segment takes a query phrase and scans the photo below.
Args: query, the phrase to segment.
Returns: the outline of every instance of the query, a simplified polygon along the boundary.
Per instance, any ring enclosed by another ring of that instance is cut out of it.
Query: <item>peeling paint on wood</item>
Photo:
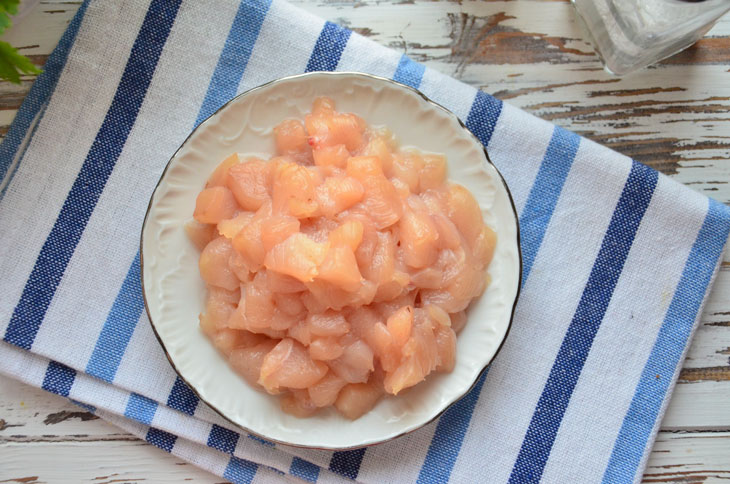
[[[684,368],[680,373],[679,380],[683,382],[694,382],[711,380],[714,381],[730,381],[730,366],[723,366],[721,367],[697,368]]]
[[[49,425],[53,425],[65,421],[69,419],[77,418],[83,421],[93,420],[99,418],[97,416],[89,412],[78,411],[74,412],[68,411],[63,411],[50,414],[44,419],[44,424]]]

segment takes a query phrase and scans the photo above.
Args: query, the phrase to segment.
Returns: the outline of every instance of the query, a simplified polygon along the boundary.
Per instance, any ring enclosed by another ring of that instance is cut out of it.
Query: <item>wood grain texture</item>
[[[534,114],[648,164],[699,191],[726,203],[730,202],[730,16],[726,16],[695,46],[650,68],[619,79],[604,72],[567,0],[459,1],[292,0],[297,5],[321,17],[342,24],[374,40]],[[149,482],[220,482],[217,478],[162,452],[79,409],[66,400],[0,377],[0,482]],[[718,482],[730,479],[730,256],[727,251],[714,288],[710,295],[653,450],[644,478],[645,482],[675,483]],[[42,66],[81,2],[46,0],[4,38]],[[0,82],[0,137],[4,135],[34,78],[26,76],[20,86]],[[89,469],[78,455],[90,455],[99,466]]]

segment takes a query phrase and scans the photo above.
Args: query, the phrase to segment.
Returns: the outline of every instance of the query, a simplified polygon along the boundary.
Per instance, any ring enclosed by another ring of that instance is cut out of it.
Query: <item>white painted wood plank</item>
[[[3,34],[3,40],[14,46],[24,55],[48,55],[55,47],[58,41],[81,4],[81,1],[44,0],[16,25],[14,25]]]
[[[730,478],[730,432],[718,432],[678,433],[663,432],[659,434],[644,474],[644,482],[705,483],[711,483],[724,482]]]
[[[63,445],[49,442],[0,444],[0,482],[53,483],[79,484],[84,483],[104,484],[119,483],[178,483],[182,482],[215,483],[227,482],[219,477],[202,470],[150,445],[140,441],[100,441],[68,442]]]
[[[187,481],[206,483],[224,482],[221,478],[181,460],[93,416],[66,399],[0,376],[0,482],[57,483],[76,483],[93,482],[97,484],[116,482],[139,483],[143,482],[176,483]]]

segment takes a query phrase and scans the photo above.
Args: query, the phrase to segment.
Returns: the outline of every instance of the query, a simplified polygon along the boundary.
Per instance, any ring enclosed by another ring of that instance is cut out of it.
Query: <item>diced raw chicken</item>
[[[355,178],[348,176],[340,176],[336,177],[330,177],[325,180],[323,184],[318,186],[316,191],[318,204],[323,215],[327,217],[333,217],[337,214],[349,208],[360,201],[363,197],[364,189],[361,183]]]
[[[239,345],[239,337],[240,331],[234,330],[227,328],[220,328],[212,338],[214,346],[225,356],[229,355],[233,349]]]
[[[413,324],[413,308],[410,306],[405,306],[390,315],[387,321],[387,328],[393,339],[394,344],[400,347],[404,346],[410,337]]]
[[[439,249],[457,249],[461,244],[461,237],[456,227],[450,219],[439,213],[433,215],[432,219],[436,226],[438,233],[437,245]]]
[[[448,215],[466,240],[470,247],[473,247],[475,241],[484,225],[480,208],[475,198],[467,189],[460,185],[450,183],[448,193]]]
[[[274,214],[289,214],[298,218],[305,218],[315,215],[318,210],[315,179],[306,167],[293,163],[283,163],[277,167],[273,175],[272,197]]]
[[[301,344],[290,338],[284,338],[264,357],[258,382],[269,392],[276,391],[283,387],[294,389],[303,389],[311,386],[322,378],[327,372],[327,365],[321,362],[313,361],[306,350]]]
[[[301,295],[294,293],[288,293],[274,292],[273,296],[277,309],[290,316],[306,316],[306,309],[301,300]],[[271,280],[274,273],[268,274],[268,279]]]
[[[305,320],[311,334],[324,337],[337,337],[346,334],[350,331],[350,325],[345,318],[342,313],[334,311],[327,311],[320,314],[310,314]]]
[[[227,185],[242,208],[248,211],[255,211],[259,209],[269,197],[269,187],[271,174],[269,164],[259,159],[249,159],[249,160],[232,166],[228,171]]]
[[[241,162],[237,153],[233,153],[223,160],[216,168],[210,176],[206,185],[206,187],[223,186],[227,186],[228,173],[230,168]]]
[[[291,276],[272,271],[267,271],[267,283],[270,291],[274,294],[280,294],[285,295],[299,293],[306,290],[306,286],[299,280]]]
[[[299,232],[300,225],[299,220],[293,217],[284,215],[275,215],[262,221],[261,234],[261,241],[266,252],[271,251],[274,246],[282,242],[295,233]]]
[[[292,392],[284,394],[281,398],[280,403],[282,410],[285,412],[300,418],[306,418],[311,416],[317,412],[318,407],[310,400],[308,390],[293,390]]]
[[[332,247],[349,247],[353,252],[357,250],[363,238],[363,232],[364,230],[362,222],[356,219],[351,220],[347,220],[329,233],[328,240]]]
[[[231,313],[235,310],[240,298],[240,290],[230,291],[219,287],[211,286],[206,303],[205,313],[207,317],[211,319],[216,329],[227,327],[227,323]]]
[[[330,405],[352,420],[371,410],[384,393],[394,395],[425,380],[434,371],[451,372],[456,362],[456,334],[466,325],[466,307],[490,285],[487,270],[498,240],[493,230],[484,224],[477,201],[464,187],[446,182],[446,160],[443,156],[400,149],[386,128],[372,129],[357,115],[337,112],[331,98],[318,98],[303,122],[288,118],[273,129],[277,154],[268,161],[231,155],[217,166],[197,200],[193,220],[184,227],[190,239],[200,249],[199,270],[208,287],[205,312],[199,316],[201,330],[238,373],[252,385],[279,396],[282,411],[305,418]]]
[[[249,347],[235,348],[229,355],[229,361],[234,370],[246,379],[250,384],[259,387],[258,381],[265,356],[278,344],[278,340],[269,339],[262,336],[258,336],[266,339],[257,344]]]
[[[340,391],[348,383],[336,375],[330,372],[323,378],[308,389],[310,400],[318,407],[326,407],[334,404]]]
[[[372,350],[367,344],[360,340],[356,341],[344,347],[343,354],[338,358],[328,362],[330,369],[341,378],[351,383],[358,383],[367,381],[369,374],[374,370],[373,361],[374,354]]]
[[[307,135],[302,122],[294,119],[287,119],[274,128],[275,143],[278,154],[288,155],[292,155],[304,152],[309,148],[307,140]]]
[[[335,406],[340,413],[353,421],[368,412],[372,409],[383,394],[382,390],[373,385],[366,383],[361,383],[357,384],[349,384],[341,389],[335,402]]]
[[[383,171],[388,177],[392,176],[391,172],[393,156],[391,152],[391,148],[383,136],[379,135],[373,135],[363,149],[360,155],[367,156],[375,156],[380,160]]]
[[[245,285],[245,318],[248,330],[253,330],[270,327],[276,308],[273,296],[258,272],[253,282]]]
[[[317,278],[339,287],[348,292],[354,292],[360,287],[362,277],[358,268],[357,261],[351,248],[347,247],[332,247],[328,251],[318,270]]]
[[[328,241],[329,235],[338,225],[337,221],[323,217],[318,217],[316,218],[310,218],[301,221],[301,233],[318,243],[324,243]]]
[[[473,247],[474,257],[481,268],[484,268],[489,265],[493,257],[497,241],[496,233],[492,229],[487,226],[483,226],[478,236],[477,237]]]
[[[233,218],[220,221],[217,225],[217,230],[220,235],[232,240],[253,218],[254,214],[247,212],[240,212]]]
[[[229,266],[231,270],[241,282],[250,282],[253,277],[253,273],[249,271],[248,267],[240,254],[234,250],[231,254],[229,260]]]
[[[467,318],[465,311],[461,311],[450,314],[451,323],[451,327],[457,334],[461,331],[466,324]]]
[[[359,156],[348,158],[346,166],[346,172],[348,176],[363,182],[371,176],[380,177],[384,176],[382,168],[382,164],[379,158],[375,156]]]
[[[411,193],[419,193],[419,180],[421,171],[424,165],[423,160],[420,154],[408,151],[399,154],[394,157],[392,165],[392,177],[400,180],[408,186]]]
[[[229,266],[229,260],[233,250],[230,241],[224,237],[218,237],[210,242],[205,248],[201,254],[199,262],[199,268],[201,276],[207,284],[233,291],[239,287],[240,282]]]
[[[421,268],[429,266],[436,262],[438,255],[438,250],[437,245],[439,236],[437,228],[429,214],[425,212],[418,212],[408,208],[404,212],[401,220],[399,224],[400,232],[400,240],[404,252],[405,262],[408,266],[416,268]]]
[[[436,367],[436,371],[449,372],[453,370],[455,364],[456,346],[456,335],[450,327],[442,326],[438,326],[436,330],[436,340],[439,358],[439,362]]]
[[[328,173],[333,173],[335,168],[343,169],[346,167],[347,159],[351,156],[344,144],[339,144],[337,145],[327,146],[313,150],[313,157],[315,165],[323,169],[326,169]]]
[[[423,155],[423,165],[419,173],[419,192],[423,192],[429,189],[437,188],[445,182],[447,169],[446,158],[442,155]]]
[[[335,338],[329,337],[331,338],[317,338],[311,341],[309,348],[309,352],[312,359],[323,361],[333,360],[340,357],[344,353],[344,349]]]
[[[266,253],[261,240],[264,220],[271,216],[271,203],[266,201],[259,209],[248,224],[233,238],[232,243],[233,247],[242,257],[244,262],[251,272],[258,271],[262,266]]]
[[[302,233],[295,233],[282,242],[271,249],[266,256],[264,263],[267,269],[291,276],[303,282],[311,282],[318,273],[317,267],[324,261],[327,254],[327,246],[314,241]]]
[[[204,224],[195,220],[191,220],[185,224],[184,228],[188,237],[198,250],[202,251],[211,240],[217,236],[216,228],[214,225]]]
[[[403,206],[402,201],[398,193],[392,184],[382,175],[380,176],[368,176],[363,179],[362,183],[365,188],[364,198],[362,203],[366,212],[371,218],[376,228],[382,230],[398,222],[403,212]]]
[[[225,187],[219,186],[208,188],[201,191],[197,198],[195,210],[193,216],[199,223],[216,224],[222,220],[232,218],[238,209],[238,205],[230,190]]]
[[[359,120],[356,116],[351,114],[329,113],[313,113],[305,117],[305,128],[310,137],[308,142],[313,149],[319,149],[326,146],[331,146],[339,144],[344,144],[349,151],[354,151],[361,147],[363,140],[363,128]]]

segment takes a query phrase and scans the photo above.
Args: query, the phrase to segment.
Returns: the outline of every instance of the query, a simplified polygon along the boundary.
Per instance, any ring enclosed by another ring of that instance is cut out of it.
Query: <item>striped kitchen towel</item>
[[[155,445],[235,482],[303,479],[314,482],[339,482],[347,478],[370,483],[510,482],[617,483],[638,481],[718,264],[730,227],[729,209],[625,157],[539,119],[335,25],[309,15],[280,0],[219,1],[215,8],[196,0],[131,0],[124,2],[85,1],[32,88],[0,148],[0,273],[4,277],[0,294],[0,372],[71,399]],[[269,80],[306,71],[338,69],[368,72],[409,84],[455,112],[480,139],[511,187],[519,215],[524,261],[523,286],[512,329],[500,354],[473,390],[435,422],[394,442],[346,452],[314,451],[272,444],[237,430],[208,408],[176,377],[153,334],[143,307],[139,269],[139,234],[148,199],[168,159],[193,128],[232,96]]]

